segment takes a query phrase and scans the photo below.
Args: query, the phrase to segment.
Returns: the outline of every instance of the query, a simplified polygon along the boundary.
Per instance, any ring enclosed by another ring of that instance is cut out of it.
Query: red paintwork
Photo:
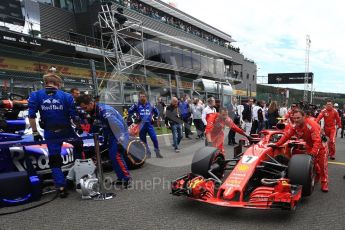
[[[278,183],[273,186],[259,186],[252,192],[247,200],[244,199],[244,192],[249,181],[252,177],[258,165],[260,165],[262,161],[268,161],[269,159],[268,155],[272,157],[282,155],[289,159],[291,158],[291,148],[288,143],[294,142],[296,144],[294,148],[294,153],[305,153],[304,149],[304,142],[300,140],[290,140],[281,147],[273,149],[271,147],[267,147],[267,144],[272,143],[272,140],[275,135],[283,135],[283,130],[265,130],[261,132],[261,137],[257,139],[259,142],[251,146],[246,150],[241,159],[229,175],[223,182],[215,194],[214,189],[215,185],[213,180],[206,180],[202,177],[198,177],[191,179],[186,177],[175,181],[172,185],[173,188],[183,188],[184,182],[188,181],[186,186],[190,189],[188,197],[195,200],[221,206],[263,209],[268,209],[274,207],[274,203],[285,203],[289,208],[294,208],[301,198],[302,190],[300,186],[292,195],[291,185],[289,183],[289,179],[284,178],[279,180]]]

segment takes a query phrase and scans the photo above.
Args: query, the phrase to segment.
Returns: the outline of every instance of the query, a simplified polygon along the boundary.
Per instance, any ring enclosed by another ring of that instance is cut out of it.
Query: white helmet
[[[335,102],[334,107],[338,107],[339,106],[337,102],[336,104]]]

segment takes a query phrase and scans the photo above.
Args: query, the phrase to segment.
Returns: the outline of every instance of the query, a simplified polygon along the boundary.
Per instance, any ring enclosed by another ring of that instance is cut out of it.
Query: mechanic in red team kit
[[[318,123],[317,123],[310,118],[307,118],[302,110],[297,109],[292,112],[292,116],[294,120],[294,124],[284,131],[284,136],[275,144],[271,144],[270,143],[271,147],[277,146],[276,147],[282,146],[286,142],[293,136],[295,136],[299,139],[303,139],[306,143],[306,149],[307,153],[313,156],[318,167],[316,167],[318,172],[317,172],[321,180],[321,190],[324,192],[328,192],[328,171],[327,152],[322,144],[321,135],[321,129]]]
[[[246,133],[233,122],[233,120],[229,117],[227,108],[221,108],[219,112],[220,113],[214,113],[208,114],[207,119],[207,124],[205,130],[206,138],[209,146],[213,146],[217,148],[223,153],[224,153],[224,127],[227,126],[235,132],[236,132],[246,137],[250,140],[251,138],[250,136],[246,135]]]
[[[322,119],[324,119],[324,131],[326,136],[329,137],[328,148],[329,146],[329,156],[331,160],[335,160],[335,150],[336,152],[335,143],[335,139],[337,130],[342,127],[341,120],[338,111],[334,109],[332,101],[327,101],[326,106],[326,108],[321,111],[316,120],[317,124]]]

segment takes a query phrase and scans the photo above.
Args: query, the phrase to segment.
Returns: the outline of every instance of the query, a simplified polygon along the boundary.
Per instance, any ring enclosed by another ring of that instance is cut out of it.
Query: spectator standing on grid
[[[166,104],[163,102],[161,97],[158,97],[156,107],[157,108],[159,113],[157,121],[157,125],[159,129],[160,129],[162,125],[162,120],[163,122],[165,118],[165,114]]]
[[[191,106],[192,110],[193,122],[196,128],[197,135],[196,139],[203,139],[204,133],[204,125],[202,121],[202,112],[204,108],[203,104],[202,106],[202,101],[197,98],[195,98],[192,105]]]

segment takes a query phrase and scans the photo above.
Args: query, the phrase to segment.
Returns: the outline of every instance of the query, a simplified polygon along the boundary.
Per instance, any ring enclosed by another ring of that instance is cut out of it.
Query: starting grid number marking
[[[243,164],[251,164],[257,160],[259,158],[256,156],[248,156],[246,155],[242,157],[242,161],[240,162]]]

